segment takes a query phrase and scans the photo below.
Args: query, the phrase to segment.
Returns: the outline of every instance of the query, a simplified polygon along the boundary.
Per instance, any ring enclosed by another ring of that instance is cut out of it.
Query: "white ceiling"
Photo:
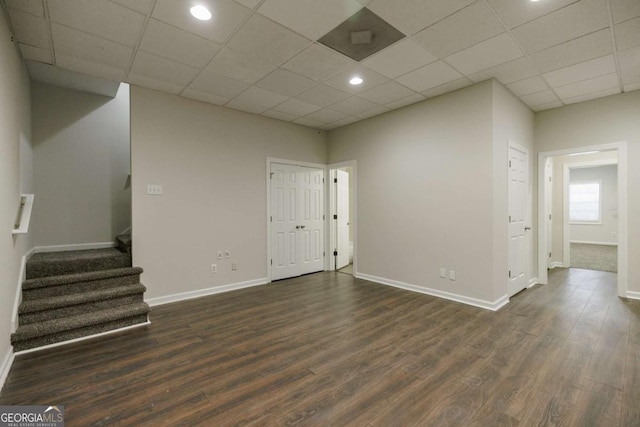
[[[496,78],[533,110],[538,111],[640,88],[640,0],[399,0],[3,0],[23,58],[98,78],[129,83],[235,109],[321,129],[331,129],[429,98],[490,78]],[[359,63],[315,41],[364,6],[409,36]],[[204,4],[213,12],[213,20],[202,22],[191,18],[189,8],[196,3]],[[357,72],[365,81],[361,86],[349,86],[348,79]]]

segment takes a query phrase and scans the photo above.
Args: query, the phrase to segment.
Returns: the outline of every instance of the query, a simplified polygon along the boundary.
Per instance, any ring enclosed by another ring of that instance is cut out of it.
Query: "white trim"
[[[214,287],[193,291],[153,298],[146,300],[149,306],[157,306],[182,301],[188,300],[211,295],[257,286],[266,284],[270,282],[268,278],[261,278],[248,281]]]
[[[556,261],[551,263],[551,269],[556,268],[564,268],[564,266],[563,262],[560,262]]]
[[[14,303],[12,311],[11,324],[11,333],[15,332],[18,326],[18,312],[22,299],[22,284],[26,277],[26,264],[28,260],[35,252],[35,248],[32,248],[24,254],[21,260],[20,272],[19,273],[14,300]]]
[[[586,241],[570,240],[570,243],[583,244],[597,245],[614,246],[618,246],[618,242],[604,242]]]
[[[129,330],[152,324],[148,319],[146,322],[124,327],[112,330],[77,338],[70,340],[63,341],[56,343],[44,346],[26,350],[20,351],[15,353],[15,355],[20,355],[37,352],[44,350],[58,347],[70,344],[84,341]]]
[[[351,168],[350,179],[353,184],[353,195],[350,194],[354,202],[353,205],[353,224],[349,224],[353,231],[353,237],[352,246],[350,247],[351,255],[350,261],[353,265],[353,271],[357,273],[357,226],[358,222],[357,211],[357,161],[354,160],[330,164],[328,166],[330,174],[334,170],[344,168]],[[331,228],[335,228],[331,219],[334,212],[331,208],[328,215],[330,222],[329,231],[330,247],[335,247],[335,230],[331,230]],[[329,270],[335,270],[335,259],[328,250]],[[330,189],[334,187],[331,186]]]
[[[628,185],[627,146],[626,140],[597,146],[579,147],[538,153],[538,212],[545,212],[544,170],[545,161],[547,157],[561,156],[588,151],[596,151],[617,150],[618,156],[618,209],[619,213],[618,222],[618,295],[624,298],[627,294],[628,286],[628,240],[627,236],[628,230],[628,196],[627,189]],[[543,215],[538,214],[538,274],[541,284],[547,284],[548,278],[546,263],[540,261],[546,259],[547,251],[546,222]]]
[[[12,347],[9,347],[8,352],[4,356],[2,362],[0,366],[0,391],[3,388],[13,363],[15,356],[12,350]]]
[[[539,279],[536,277],[529,279],[528,285],[527,288],[531,288],[536,285],[539,284]]]
[[[116,242],[101,242],[99,243],[94,243],[74,244],[62,245],[40,246],[34,248],[36,253],[62,252],[65,251],[86,250],[95,249],[103,249],[116,247]]]
[[[627,294],[627,298],[631,299],[640,300],[640,292],[628,291]]]
[[[410,291],[437,297],[489,310],[494,311],[498,310],[509,302],[509,298],[507,294],[504,295],[493,302],[481,300],[443,291],[420,286],[413,285],[398,281],[360,273],[356,273],[354,277],[361,279]]]

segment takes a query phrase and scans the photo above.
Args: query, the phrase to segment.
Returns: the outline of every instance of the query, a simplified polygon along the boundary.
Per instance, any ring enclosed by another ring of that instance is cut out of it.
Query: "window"
[[[569,218],[571,223],[577,223],[582,224],[586,223],[597,224],[601,223],[602,200],[601,195],[601,182],[596,181],[594,182],[571,183],[569,186]]]

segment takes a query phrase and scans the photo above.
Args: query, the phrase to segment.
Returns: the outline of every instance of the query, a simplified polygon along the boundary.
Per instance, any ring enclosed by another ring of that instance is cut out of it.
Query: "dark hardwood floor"
[[[640,301],[628,301],[616,297],[616,274],[583,270],[554,269],[549,284],[522,292],[497,313],[354,279],[349,275],[326,272],[249,289],[154,308],[150,327],[17,357],[0,398],[0,404],[64,404],[67,426],[159,426],[163,425],[206,426],[484,426],[640,426]]]

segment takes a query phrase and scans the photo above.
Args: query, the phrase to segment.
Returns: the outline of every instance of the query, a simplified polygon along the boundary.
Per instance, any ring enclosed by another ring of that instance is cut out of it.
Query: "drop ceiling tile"
[[[550,89],[540,76],[535,76],[506,85],[507,88],[516,96],[522,96],[531,94]]]
[[[542,50],[594,32],[606,28],[609,24],[609,20],[605,0],[582,0],[532,21],[512,30],[512,33],[527,53],[534,53]]]
[[[236,98],[228,102],[225,106],[226,107],[245,112],[255,114],[260,114],[268,109],[266,107],[262,106],[244,102],[240,101]]]
[[[373,55],[362,62],[363,65],[377,72],[390,78],[394,78],[407,73],[437,60],[437,58],[414,41],[407,38]]]
[[[216,53],[220,49],[220,45],[214,42],[195,35],[153,19],[150,19],[147,25],[146,30],[140,44],[140,48],[146,52],[199,68],[204,68],[211,60]]]
[[[303,118],[307,119],[322,123],[331,123],[341,119],[344,117],[344,114],[328,108],[326,108],[321,110],[317,111],[306,116]]]
[[[533,111],[537,112],[551,109],[561,107],[565,104],[559,101],[555,101],[550,103],[534,106],[536,107],[530,107]]]
[[[613,55],[606,56],[571,66],[544,74],[546,81],[553,87],[563,86],[573,83],[616,72],[616,67]]]
[[[533,20],[575,2],[577,0],[536,1],[538,2],[528,1],[498,0],[488,0],[490,5],[496,12],[507,27],[512,28]]]
[[[343,126],[357,122],[363,119],[357,117],[353,116],[355,117],[344,117],[344,118],[332,123],[333,128],[337,128]]]
[[[128,67],[133,53],[133,49],[118,43],[57,24],[53,23],[51,24],[55,54],[61,53],[91,62],[107,65],[115,68],[124,70]]]
[[[511,37],[506,33],[499,35],[456,53],[445,58],[448,63],[464,74],[470,74],[502,64],[523,56],[522,52],[518,46]]]
[[[288,96],[289,97],[293,97],[310,88],[316,84],[313,80],[307,78],[299,75],[287,70],[277,69],[257,83],[258,87]]]
[[[129,46],[135,46],[138,40],[144,24],[145,16],[141,14],[107,1],[66,0],[62,1],[48,1],[49,16],[52,22],[56,22],[72,28]]]
[[[177,95],[183,90],[183,86],[172,83],[159,80],[150,77],[137,74],[131,72],[128,75],[126,81],[131,84],[168,93]]]
[[[260,2],[260,0],[235,0],[239,3],[250,9],[254,9]]]
[[[429,51],[441,59],[454,53],[500,34],[504,32],[504,28],[485,2],[477,2],[463,9],[414,35],[415,40]]]
[[[562,100],[565,104],[569,104],[581,102],[613,95],[621,93],[619,87],[612,87],[612,88],[599,91],[593,92],[583,95],[565,99]]]
[[[407,35],[411,35],[465,7],[474,2],[474,0],[374,0],[368,6],[369,9]]]
[[[197,2],[207,7],[213,15],[211,21],[200,21],[192,17],[189,11],[188,2],[171,0],[157,0],[152,13],[152,17],[164,22],[175,26],[192,33],[221,44],[225,42],[229,37],[240,25],[249,14],[249,9],[231,0],[202,0]]]
[[[424,100],[426,98],[425,97],[419,94],[415,94],[405,98],[388,104],[385,106],[391,109],[396,109],[416,103]]]
[[[275,66],[279,66],[290,59],[309,45],[311,41],[282,26],[277,24],[258,14],[254,14],[231,39],[227,46],[233,49],[241,51],[256,57]]]
[[[224,98],[233,98],[245,90],[250,86],[247,83],[212,72],[213,71],[203,70],[191,84],[189,88],[200,91],[206,92]]]
[[[358,113],[356,116],[362,119],[364,119],[380,115],[390,111],[390,110],[391,109],[380,106],[378,106],[374,108],[361,113]]]
[[[236,100],[245,103],[263,107],[266,109],[272,108],[288,99],[288,97],[278,93],[263,89],[254,86],[249,88],[234,99]]]
[[[636,0],[611,0],[611,6],[614,23],[619,23],[627,20],[631,18],[638,17],[640,16],[640,3]]]
[[[318,39],[360,10],[364,6],[355,0],[267,0],[258,8],[259,13],[300,34],[312,40]]]
[[[619,83],[617,73],[612,73],[605,75],[559,87],[554,89],[557,94],[563,101],[567,99],[585,95],[596,92],[619,87]]]
[[[470,80],[466,78],[460,78],[424,91],[421,93],[427,98],[431,98],[463,88],[472,84]]]
[[[504,85],[530,77],[538,74],[527,58],[523,57],[488,69],[468,76],[473,82],[479,82],[490,78],[494,78],[501,82]]]
[[[322,108],[319,106],[295,99],[290,99],[277,106],[273,110],[293,116],[303,116],[312,113]]]
[[[207,70],[215,72],[221,75],[243,81],[247,83],[254,83],[275,70],[274,66],[258,58],[248,54],[225,47],[218,53],[207,67]]]
[[[640,44],[640,17],[638,17],[624,22],[615,26],[615,30],[616,48],[619,50],[624,50]]]
[[[262,113],[262,115],[268,117],[279,120],[289,122],[295,120],[301,116],[288,114],[283,112],[271,109],[272,110],[267,110]]]
[[[331,109],[342,113],[350,115],[354,115],[379,107],[377,104],[371,102],[355,96],[339,102],[331,106]]]
[[[121,68],[117,68],[98,63],[77,58],[60,53],[57,53],[56,58],[56,64],[57,66],[91,76],[98,77],[108,80],[115,81],[120,81],[124,80],[125,74],[125,70]]]
[[[620,67],[621,76],[624,83],[631,83],[640,80],[640,46],[618,52],[617,56]]]
[[[350,66],[354,65],[354,61],[347,57],[321,44],[315,43],[306,48],[280,67],[317,81],[322,81],[334,75]]]
[[[193,89],[187,88],[180,94],[183,97],[189,98],[195,100],[207,103],[221,106],[228,102],[229,98],[214,95],[206,92],[198,91]]]
[[[378,104],[383,105],[404,99],[415,94],[416,93],[394,81],[389,81],[366,91],[361,93],[360,97]]]
[[[187,86],[199,73],[198,69],[190,66],[144,52],[139,50],[137,53],[131,68],[131,72],[158,80],[175,84],[182,86]]]
[[[110,0],[112,2],[141,13],[146,15],[149,11],[152,4],[153,4],[153,0]]]
[[[421,92],[460,78],[463,76],[443,61],[439,61],[420,68],[396,79],[400,83],[418,92]]]
[[[295,98],[318,106],[325,107],[350,97],[351,95],[347,93],[326,85],[320,84],[296,96]]]
[[[9,11],[15,35],[18,42],[32,46],[46,49],[50,49],[50,41],[47,24],[44,18],[38,17],[12,9],[9,10]]]
[[[363,66],[359,65],[344,70],[325,82],[326,84],[334,87],[340,90],[354,94],[366,91],[368,89],[388,81],[387,78]],[[349,80],[355,75],[359,76],[363,79],[363,83],[359,85],[350,85]]]
[[[42,0],[7,0],[6,4],[9,8],[18,10],[35,16],[44,18],[44,10]]]
[[[19,47],[23,58],[27,60],[32,60],[49,64],[52,64],[52,54],[51,50],[32,46],[19,43]]]
[[[325,127],[326,123],[321,122],[303,117],[293,121],[293,123],[308,127],[310,127],[316,129],[322,129]]]
[[[531,108],[545,104],[556,103],[559,101],[556,95],[550,90],[543,91],[532,94],[521,96],[520,99]]]
[[[605,29],[544,50],[530,56],[531,60],[543,73],[562,68],[612,53],[612,46],[609,28]]]

